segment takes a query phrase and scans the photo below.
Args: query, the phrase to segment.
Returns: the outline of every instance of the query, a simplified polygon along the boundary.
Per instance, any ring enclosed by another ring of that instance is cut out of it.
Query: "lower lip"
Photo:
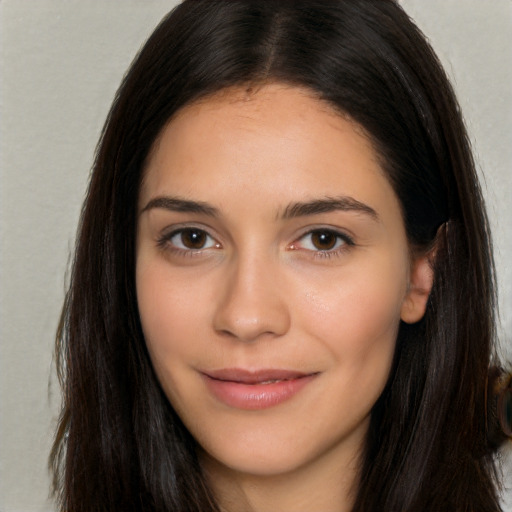
[[[206,384],[210,392],[221,402],[231,407],[248,410],[259,410],[269,408],[280,404],[290,399],[309,383],[310,383],[316,375],[313,374],[302,377],[288,380],[284,380],[266,384],[248,384],[239,382],[218,380],[204,375]]]

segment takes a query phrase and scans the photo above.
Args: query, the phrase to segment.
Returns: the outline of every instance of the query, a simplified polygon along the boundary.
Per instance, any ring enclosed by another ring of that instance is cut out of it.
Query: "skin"
[[[380,166],[375,152],[361,128],[303,89],[273,83],[252,91],[234,88],[182,109],[164,128],[150,155],[140,193],[136,275],[140,316],[151,360],[167,397],[199,444],[201,461],[225,511],[349,511],[358,479],[358,464],[372,409],[389,376],[400,319],[412,323],[422,318],[431,284],[431,270],[426,257],[411,257],[398,199]],[[259,410],[246,410],[224,404],[209,391],[201,372],[223,368],[290,369],[314,375],[306,386],[284,403]],[[170,197],[209,205],[201,211],[182,211],[184,203],[160,199]],[[307,211],[289,205],[319,201],[331,205],[320,212],[317,203]],[[196,248],[189,242],[195,228]],[[332,199],[346,198],[334,208]]]

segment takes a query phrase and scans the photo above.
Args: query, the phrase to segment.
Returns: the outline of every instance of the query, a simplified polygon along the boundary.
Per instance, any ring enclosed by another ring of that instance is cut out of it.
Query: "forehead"
[[[321,122],[325,124],[332,129],[340,129],[344,131],[347,124],[371,145],[370,138],[366,133],[363,127],[351,119],[347,114],[319,97],[314,91],[304,87],[285,84],[277,82],[265,84],[228,87],[185,106],[177,111],[168,124],[182,123],[184,119],[189,120],[200,115],[205,117],[209,115],[217,117],[217,122],[221,125],[223,114],[231,116],[230,122],[237,122],[237,128],[248,128],[250,123],[243,123],[250,119],[264,123],[267,130],[274,128],[282,128],[283,123],[299,126],[304,123],[310,123],[314,117],[322,117]],[[339,123],[342,119],[347,123]]]
[[[232,145],[230,149],[234,151],[241,145],[244,133],[257,132],[260,143],[264,143],[266,138],[272,138],[274,142],[282,141],[291,144],[294,140],[299,141],[307,131],[311,140],[316,136],[343,134],[351,133],[376,161],[377,155],[363,127],[354,121],[346,114],[337,110],[327,102],[318,98],[314,92],[306,88],[278,83],[271,83],[266,85],[235,87],[229,87],[183,107],[174,115],[161,132],[154,143],[147,160],[150,166],[158,156],[161,146],[175,144],[173,151],[178,151],[186,144],[194,143],[206,147],[208,141],[219,142],[223,135],[231,137],[236,136],[238,146]],[[274,144],[267,144],[267,149],[271,150]]]
[[[304,200],[319,196],[350,195],[366,202],[374,202],[378,195],[397,201],[389,183],[380,166],[378,156],[363,129],[349,118],[335,111],[330,105],[314,96],[309,90],[280,84],[272,84],[251,90],[246,87],[228,89],[183,108],[166,126],[156,141],[149,157],[141,193],[141,201],[148,200],[150,195],[159,194],[183,195],[210,202],[234,200],[234,194],[245,195],[250,189],[251,199],[260,198],[266,202],[273,196],[277,202]]]

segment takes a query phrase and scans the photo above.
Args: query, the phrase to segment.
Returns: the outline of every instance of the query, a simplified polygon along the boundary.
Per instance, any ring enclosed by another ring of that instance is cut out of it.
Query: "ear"
[[[410,324],[415,323],[421,320],[425,314],[427,302],[432,288],[434,275],[432,267],[432,251],[422,256],[414,258],[412,262],[408,289],[401,308],[401,319],[405,322]]]

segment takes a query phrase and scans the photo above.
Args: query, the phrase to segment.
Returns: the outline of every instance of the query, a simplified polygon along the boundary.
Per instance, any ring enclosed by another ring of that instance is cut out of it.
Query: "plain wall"
[[[0,512],[29,512],[54,510],[48,496],[47,458],[60,400],[58,384],[52,369],[52,350],[77,223],[95,147],[105,117],[115,91],[133,56],[162,16],[177,2],[158,0],[67,0],[0,0],[0,101],[1,107],[0,242]],[[502,344],[511,359],[512,319],[512,200],[512,0],[402,0],[402,4],[428,36],[452,78],[474,143],[476,157],[485,180],[484,187],[495,237],[502,321]],[[511,465],[507,465],[507,485],[512,488]],[[508,494],[505,510],[512,511],[512,494]]]

